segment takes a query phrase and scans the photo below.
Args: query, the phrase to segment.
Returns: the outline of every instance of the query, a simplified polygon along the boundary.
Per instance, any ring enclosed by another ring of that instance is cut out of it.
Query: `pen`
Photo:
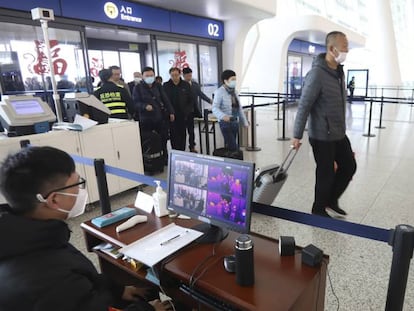
[[[161,246],[165,245],[178,238],[181,237],[181,234],[179,234],[165,241],[160,243],[160,247]]]

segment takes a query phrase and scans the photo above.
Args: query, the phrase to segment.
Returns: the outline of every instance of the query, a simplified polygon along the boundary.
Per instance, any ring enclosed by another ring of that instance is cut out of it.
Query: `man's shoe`
[[[191,147],[190,152],[197,153],[199,152],[194,148],[192,148]]]
[[[345,216],[348,214],[345,211],[338,206],[336,205],[337,206],[333,206],[327,207],[328,210],[340,216]]]
[[[318,209],[312,209],[312,214],[315,215],[321,216],[323,217],[332,218],[326,211],[325,209],[320,210]]]

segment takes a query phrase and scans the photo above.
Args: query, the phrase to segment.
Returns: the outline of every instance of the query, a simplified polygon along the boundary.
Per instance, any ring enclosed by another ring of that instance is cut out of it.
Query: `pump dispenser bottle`
[[[167,209],[167,196],[160,185],[160,181],[158,180],[154,180],[157,185],[156,190],[153,194],[154,206],[154,211],[156,216],[158,217],[162,217],[168,215],[169,213]]]

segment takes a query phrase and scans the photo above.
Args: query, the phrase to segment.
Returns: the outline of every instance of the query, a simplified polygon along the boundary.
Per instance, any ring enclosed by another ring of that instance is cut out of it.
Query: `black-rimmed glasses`
[[[80,177],[79,176],[79,181],[76,183],[63,187],[55,189],[47,193],[43,198],[47,199],[47,198],[51,193],[60,191],[77,186],[79,186],[80,189],[85,189],[86,185],[86,180],[84,178]]]

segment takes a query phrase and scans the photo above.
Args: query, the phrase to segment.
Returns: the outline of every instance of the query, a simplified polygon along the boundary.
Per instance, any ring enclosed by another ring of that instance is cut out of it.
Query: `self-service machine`
[[[93,95],[89,94],[85,92],[78,92],[74,93],[65,93],[64,102],[64,108],[69,122],[73,122],[76,114],[86,117],[95,121],[101,124],[108,123],[108,118],[111,113],[109,109],[99,100]]]
[[[19,136],[46,132],[50,130],[52,125],[56,120],[56,116],[48,104],[38,97],[31,95],[3,95],[0,104],[0,121],[5,133],[10,137],[13,136]]]

